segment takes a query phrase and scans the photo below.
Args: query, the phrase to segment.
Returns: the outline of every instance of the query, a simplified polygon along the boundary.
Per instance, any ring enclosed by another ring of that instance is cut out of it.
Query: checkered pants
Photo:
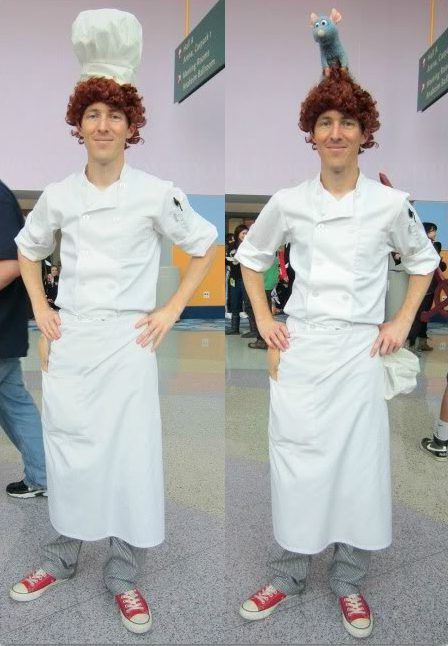
[[[370,551],[362,550],[343,543],[335,543],[333,558],[329,570],[329,582],[331,590],[338,596],[346,596],[359,593],[359,587],[365,577],[368,569],[370,557]],[[275,543],[271,551],[268,562],[270,581],[274,587],[288,594],[298,594],[304,591],[311,563],[311,555],[290,552]]]
[[[103,568],[103,573],[105,585],[114,595],[123,593],[136,588],[136,578],[142,562],[145,550],[130,545],[123,540],[115,537],[109,537],[109,554]],[[80,551],[82,544],[81,540],[75,539],[60,535],[53,541],[47,544],[43,549],[43,561],[40,568],[57,578],[69,578],[75,575]]]

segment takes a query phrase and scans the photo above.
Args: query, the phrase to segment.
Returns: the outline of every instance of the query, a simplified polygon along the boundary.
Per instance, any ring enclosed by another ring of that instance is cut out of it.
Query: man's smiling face
[[[323,168],[334,171],[341,171],[356,166],[360,147],[368,139],[362,131],[359,123],[356,119],[348,115],[345,115],[337,110],[328,110],[319,115],[316,121],[312,137],[312,140],[315,145],[320,156]]]
[[[81,123],[78,128],[79,133],[83,138],[90,159],[103,163],[109,163],[122,155],[126,144],[126,139],[130,138],[134,132],[134,127],[129,127],[125,112],[101,102],[96,102],[87,107],[83,115]]]

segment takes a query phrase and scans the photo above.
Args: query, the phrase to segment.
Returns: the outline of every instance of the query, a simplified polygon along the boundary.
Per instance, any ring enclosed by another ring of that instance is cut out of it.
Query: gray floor
[[[448,327],[437,325],[430,329],[434,351],[420,354],[421,372],[416,390],[410,395],[396,397],[389,403],[394,507],[394,538],[392,547],[374,554],[364,590],[375,617],[374,633],[363,641],[367,644],[448,644],[448,588],[445,562],[448,544],[448,464],[434,461],[419,449],[421,437],[430,435],[439,412],[440,400],[446,384],[448,335]],[[267,619],[251,623],[239,618],[233,609],[266,581],[265,559],[272,540],[267,434],[268,388],[264,351],[248,349],[246,340],[236,337],[228,337],[226,352],[226,574],[229,614],[222,643],[239,644],[350,644],[358,641],[347,634],[342,626],[336,599],[329,590],[326,572],[332,550],[327,550],[314,558],[306,593],[282,607]]]
[[[130,634],[122,625],[112,596],[104,587],[101,569],[106,550],[106,540],[83,544],[77,575],[74,579],[55,588],[33,602],[19,604],[8,597],[8,588],[39,563],[39,548],[53,533],[48,518],[46,499],[17,500],[0,493],[0,583],[0,644],[56,644],[209,643],[220,626],[224,597],[224,416],[223,374],[224,336],[215,326],[190,324],[170,333],[158,353],[161,402],[164,436],[164,452],[167,501],[167,541],[161,546],[148,550],[139,584],[153,610],[154,620],[152,632],[143,636]],[[0,432],[0,492],[10,482],[22,478],[20,456],[4,435]],[[41,382],[35,344],[38,332],[30,331],[31,346],[29,356],[23,363],[26,383],[38,403],[41,397]]]
[[[362,641],[367,644],[442,644],[448,642],[448,590],[445,564],[446,550],[448,543],[448,525],[426,518],[402,505],[394,504],[394,542],[392,548],[373,554],[369,576],[364,590],[375,616],[375,629],[371,638]],[[236,598],[243,600],[266,581],[265,558],[272,541],[269,489],[269,476],[267,465],[233,459],[227,462],[226,556],[227,600],[234,607]],[[222,642],[232,644],[347,644],[359,642],[347,634],[342,626],[336,599],[328,588],[327,569],[332,553],[329,549],[314,558],[306,592],[288,606],[284,605],[266,620],[250,623],[231,613]],[[244,486],[245,496],[240,495]]]
[[[0,494],[0,584],[0,644],[256,644],[349,644],[357,642],[344,631],[335,599],[329,590],[326,573],[332,551],[328,550],[314,558],[306,593],[262,622],[245,622],[238,614],[238,605],[266,581],[265,562],[272,536],[266,427],[268,398],[265,352],[249,350],[246,341],[237,337],[227,338],[226,440],[224,445],[223,361],[225,336],[215,327],[190,325],[171,333],[158,354],[164,436],[167,502],[167,542],[148,552],[139,584],[154,611],[154,629],[144,636],[132,635],[123,628],[111,596],[104,588],[101,571],[106,546],[104,541],[84,544],[77,576],[32,603],[18,605],[7,596],[9,586],[38,563],[40,546],[52,534],[45,499],[15,500]],[[448,464],[435,463],[418,449],[421,436],[431,434],[446,380],[448,329],[438,326],[431,331],[435,351],[421,356],[422,371],[416,391],[410,396],[395,398],[390,405],[394,508],[394,541],[391,548],[374,554],[365,592],[375,616],[375,629],[365,644],[448,644],[448,591],[445,560],[448,542]],[[0,435],[0,489],[21,476],[19,455],[5,437]],[[29,358],[24,362],[27,384],[38,402],[40,398],[40,377],[35,349],[36,333],[31,332],[32,344]]]

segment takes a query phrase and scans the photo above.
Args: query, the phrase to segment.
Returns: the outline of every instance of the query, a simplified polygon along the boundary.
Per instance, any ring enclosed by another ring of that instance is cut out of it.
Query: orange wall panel
[[[206,277],[189,301],[188,306],[224,306],[225,302],[225,245],[217,245],[216,255],[209,271]],[[181,277],[183,277],[191,257],[182,250],[173,245],[172,258],[172,263],[179,268]]]

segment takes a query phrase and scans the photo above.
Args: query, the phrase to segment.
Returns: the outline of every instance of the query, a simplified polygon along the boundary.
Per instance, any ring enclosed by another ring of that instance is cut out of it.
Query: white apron
[[[84,540],[96,540],[112,536],[120,538],[137,547],[151,547],[164,541],[164,499],[161,430],[156,357],[153,352],[136,344],[136,339],[141,330],[134,329],[135,322],[142,316],[138,313],[124,314],[103,320],[86,320],[61,311],[61,338],[51,343],[48,373],[43,372],[43,425],[47,470],[50,519],[55,529],[63,535]]]
[[[384,375],[382,361],[377,354],[373,359],[368,355],[378,334],[378,326],[345,324],[341,329],[327,329],[290,318],[287,323],[291,336],[289,349],[281,354],[277,381],[270,380],[271,397],[269,431],[272,499],[274,534],[278,543],[289,551],[308,554],[318,553],[332,543],[343,542],[364,550],[379,550],[391,544],[391,498],[388,415],[384,394]]]

